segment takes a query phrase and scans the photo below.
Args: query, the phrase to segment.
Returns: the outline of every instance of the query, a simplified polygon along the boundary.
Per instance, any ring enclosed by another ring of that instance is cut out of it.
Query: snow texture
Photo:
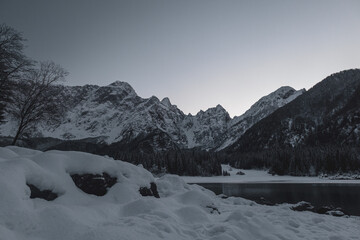
[[[290,210],[289,205],[265,206],[240,198],[231,197],[223,200],[210,191],[196,185],[188,185],[178,176],[168,175],[156,180],[143,168],[119,161],[86,153],[53,151],[43,152],[16,147],[0,148],[0,240],[64,240],[107,240],[170,239],[175,240],[182,239],[243,240],[262,239],[274,240],[283,239],[316,239],[337,240],[360,239],[359,218],[353,217],[346,218],[321,215],[309,212],[298,212]],[[100,197],[84,193],[75,186],[69,174],[74,173],[90,173],[99,174],[105,171],[112,176],[116,176],[118,180],[105,196]],[[41,199],[30,199],[30,190],[26,183],[35,184],[38,188],[51,190],[60,196],[51,202]],[[160,198],[142,197],[138,192],[140,186],[148,186],[151,181],[156,181]]]

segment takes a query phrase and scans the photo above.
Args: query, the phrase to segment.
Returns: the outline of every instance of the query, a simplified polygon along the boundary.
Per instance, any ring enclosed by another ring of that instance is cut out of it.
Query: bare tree
[[[20,81],[16,83],[16,89],[14,89],[14,93],[12,98],[12,102],[9,106],[8,111],[17,122],[17,131],[12,143],[14,146],[18,139],[30,130],[34,128],[43,121],[51,121],[60,117],[61,117],[61,104],[57,103],[62,100],[59,99],[60,88],[54,85],[64,80],[68,73],[61,67],[52,62],[41,62],[39,68],[27,72],[24,76],[24,81]]]
[[[12,28],[4,24],[0,24],[0,123],[4,121],[5,106],[9,103],[12,85],[13,82],[19,79],[20,76],[31,67],[33,62],[26,57],[23,53],[25,39],[23,38],[21,34]]]

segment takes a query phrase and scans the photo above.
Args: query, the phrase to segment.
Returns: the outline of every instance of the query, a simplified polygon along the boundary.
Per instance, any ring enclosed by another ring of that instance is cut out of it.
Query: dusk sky
[[[342,70],[360,67],[360,1],[341,0],[291,1],[284,0],[242,1],[219,0],[169,1],[150,0],[138,1],[76,1],[64,0],[60,1],[38,0],[2,0],[0,4],[0,23],[5,23],[19,31],[28,39],[27,43],[26,54],[34,60],[51,60],[63,66],[70,73],[65,84],[72,85],[83,85],[88,84],[107,85],[117,80],[125,81],[132,85],[140,97],[156,96],[161,99],[166,96],[185,113],[194,113],[221,104],[232,116],[242,114],[261,97],[283,86],[291,86],[296,89],[309,88],[329,75]]]

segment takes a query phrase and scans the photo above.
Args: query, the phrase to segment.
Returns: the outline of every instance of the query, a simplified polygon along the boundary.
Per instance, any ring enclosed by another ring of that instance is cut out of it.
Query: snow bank
[[[360,234],[359,226],[360,222],[358,217],[340,218],[307,212],[297,212],[290,210],[288,205],[271,207],[259,205],[253,202],[240,198],[221,199],[211,192],[197,185],[188,185],[178,176],[168,175],[156,180],[144,169],[127,163],[86,153],[53,151],[42,152],[16,147],[0,148],[0,240],[45,239],[89,240],[96,239],[198,239],[325,239],[357,239]],[[105,196],[97,196],[88,194],[77,188],[70,176],[72,174],[101,174],[105,172],[117,179],[117,183],[110,188]],[[58,194],[58,198],[52,201],[35,198],[30,199],[30,190],[26,183],[34,184],[41,190],[50,190]],[[160,198],[140,196],[139,187],[149,187],[151,182],[156,183]]]

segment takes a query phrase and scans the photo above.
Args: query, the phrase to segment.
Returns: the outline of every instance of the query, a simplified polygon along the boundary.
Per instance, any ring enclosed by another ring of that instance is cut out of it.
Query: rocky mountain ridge
[[[360,69],[352,69],[332,74],[287,105],[275,111],[263,120],[259,121],[233,144],[227,148],[227,152],[256,152],[277,147],[281,148],[302,146],[306,146],[310,147],[332,145],[337,147],[355,145],[360,142]]]
[[[274,92],[262,98],[256,103],[242,116],[231,118],[225,109],[220,104],[205,111],[200,111],[195,115],[185,114],[166,97],[160,101],[157,97],[143,98],[139,97],[131,86],[125,82],[117,81],[107,86],[86,85],[82,86],[60,86],[63,102],[58,104],[63,104],[66,109],[63,119],[56,123],[44,123],[28,136],[33,137],[50,137],[65,140],[72,140],[91,139],[95,142],[109,144],[120,142],[125,144],[134,140],[141,141],[146,138],[148,142],[151,135],[150,145],[156,151],[177,147],[183,149],[196,148],[208,150],[210,149],[219,150],[233,143],[248,129],[255,123],[302,94],[305,90],[297,91],[290,87],[282,87]],[[13,121],[8,118],[8,122],[0,127],[2,136],[12,136],[14,131]],[[163,138],[170,142],[164,143]]]

